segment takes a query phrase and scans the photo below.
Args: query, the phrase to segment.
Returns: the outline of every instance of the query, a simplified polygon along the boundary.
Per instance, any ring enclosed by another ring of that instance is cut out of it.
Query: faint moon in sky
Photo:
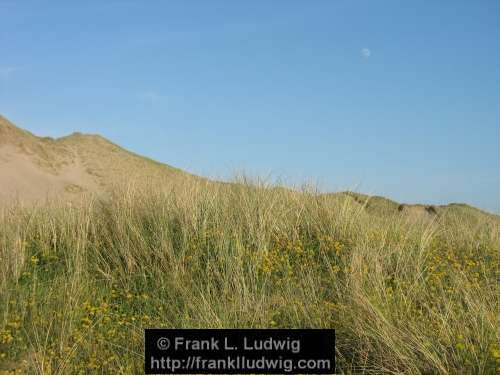
[[[361,53],[362,57],[366,59],[370,57],[371,55],[371,50],[368,48],[363,48],[361,51]]]

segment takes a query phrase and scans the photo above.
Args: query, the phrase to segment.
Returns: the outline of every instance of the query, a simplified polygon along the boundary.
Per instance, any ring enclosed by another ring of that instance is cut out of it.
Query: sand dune
[[[57,139],[38,137],[15,126],[6,119],[0,116],[0,201],[7,201],[17,198],[24,201],[37,200],[55,196],[69,199],[83,192],[90,192],[96,194],[105,194],[112,185],[128,181],[161,183],[176,178],[193,178],[195,177],[171,167],[139,156],[127,151],[99,136],[76,133],[69,136]]]
[[[66,166],[58,173],[52,173],[41,168],[31,156],[22,152],[11,145],[0,147],[0,199],[6,199],[15,196],[25,199],[40,199],[47,195],[57,195],[64,194],[74,188],[86,189],[94,184],[93,182],[85,172],[80,163]]]

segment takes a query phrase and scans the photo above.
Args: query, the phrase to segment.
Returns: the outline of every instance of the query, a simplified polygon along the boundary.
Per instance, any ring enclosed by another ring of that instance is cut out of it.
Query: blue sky
[[[500,1],[467,1],[453,0],[433,1],[215,1],[4,1],[0,2],[0,113],[38,135],[62,136],[75,131],[98,133],[131,150],[197,174],[226,179],[242,169],[252,175],[280,177],[291,183],[313,181],[325,190],[356,189],[363,192],[387,196],[398,201],[432,203],[465,202],[500,214]]]

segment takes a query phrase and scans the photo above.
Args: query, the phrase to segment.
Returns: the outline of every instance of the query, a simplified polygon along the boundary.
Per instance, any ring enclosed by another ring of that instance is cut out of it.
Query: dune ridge
[[[89,193],[101,197],[105,197],[116,188],[125,184],[163,186],[167,187],[173,184],[178,184],[182,181],[203,181],[210,184],[226,184],[221,182],[208,180],[173,167],[133,153],[96,134],[84,134],[77,132],[60,138],[40,137],[18,127],[0,115],[0,204],[16,199],[29,202],[54,197],[70,200],[77,198],[83,193]],[[453,203],[446,205],[404,204],[382,197],[366,195],[356,192],[348,191],[324,194],[333,200],[347,199],[362,206],[368,213],[378,215],[400,214],[417,218],[432,218],[450,213],[476,218],[480,216],[499,217],[462,203]]]

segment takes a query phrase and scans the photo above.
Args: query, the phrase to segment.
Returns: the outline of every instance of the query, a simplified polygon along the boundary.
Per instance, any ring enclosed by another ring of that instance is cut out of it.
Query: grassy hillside
[[[351,194],[322,195],[241,184],[217,185],[198,180],[184,180],[168,188],[143,190],[125,189],[102,201],[83,196],[80,204],[66,204],[60,201],[25,209],[15,204],[0,210],[0,368],[32,374],[141,373],[143,368],[143,328],[148,327],[330,327],[337,328],[339,373],[388,374],[493,374],[500,359],[498,313],[499,291],[497,276],[500,253],[500,224],[494,216],[476,215],[472,220],[463,215],[463,207],[453,207],[433,215],[408,216],[401,210],[387,210],[385,216],[365,207],[387,206],[393,203],[376,199],[366,205]]]

